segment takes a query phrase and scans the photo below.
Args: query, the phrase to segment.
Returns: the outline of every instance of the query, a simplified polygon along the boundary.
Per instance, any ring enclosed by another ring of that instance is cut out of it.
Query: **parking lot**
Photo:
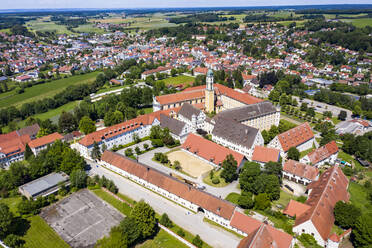
[[[112,227],[118,225],[124,217],[122,214],[99,198],[93,193],[88,190],[82,190],[75,193],[57,203],[43,209],[40,215],[57,233],[64,241],[74,248],[88,248],[92,247],[93,248],[97,240],[102,238],[106,235],[108,235]]]

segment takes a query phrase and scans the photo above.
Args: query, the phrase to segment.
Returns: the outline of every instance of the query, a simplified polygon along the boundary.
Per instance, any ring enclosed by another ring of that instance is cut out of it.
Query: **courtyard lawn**
[[[296,200],[297,197],[293,195],[282,190],[280,190],[280,199],[276,201],[275,201],[272,203],[276,206],[278,204],[282,206],[283,208],[283,209],[287,206],[291,199]]]
[[[152,113],[153,112],[153,108],[151,107],[147,108],[139,109],[138,112],[139,115],[139,112],[143,110],[145,113],[146,114]]]
[[[225,200],[226,200],[234,204],[238,205],[238,200],[240,196],[240,194],[233,192],[231,193],[230,193],[226,196]]]
[[[301,152],[300,153],[300,158],[302,158],[308,154],[312,151],[314,150],[313,146],[312,148],[305,150]]]
[[[182,170],[193,177],[197,178],[207,173],[214,168],[213,167],[213,166],[181,150],[177,150],[172,152],[168,154],[168,158],[174,165],[174,161],[179,161],[181,166]]]
[[[220,177],[220,175],[222,171],[222,169],[218,170],[220,171],[214,172],[214,177],[212,178],[218,178],[220,182],[218,184],[214,184],[213,185],[212,180],[209,175],[209,174],[203,178],[203,182],[211,186],[216,187],[224,187],[228,185],[230,183],[225,182],[225,180],[224,179]]]
[[[25,247],[28,248],[51,248],[49,247],[58,248],[66,248],[71,247],[66,243],[62,239],[40,216],[36,215],[30,217],[26,219],[30,221],[30,227],[27,231],[26,236],[22,237],[26,242]]]
[[[195,79],[196,78],[184,75],[179,75],[179,76],[167,78],[160,81],[162,81],[168,86],[178,86],[182,84],[183,86],[183,87],[191,85],[194,83]]]
[[[61,92],[69,86],[94,82],[96,77],[100,72],[92,72],[82,75],[77,75],[62,79],[44,83],[44,84],[35,85],[29,88],[25,88],[25,92],[21,94],[17,94],[15,90],[10,91],[14,94],[10,94],[4,93],[0,94],[0,108],[12,106],[13,105],[19,107],[24,103],[43,99],[48,97],[52,97],[57,94]]]

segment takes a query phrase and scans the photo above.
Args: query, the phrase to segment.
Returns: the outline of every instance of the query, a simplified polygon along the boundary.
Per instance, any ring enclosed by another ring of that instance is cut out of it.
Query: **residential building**
[[[339,149],[335,141],[331,141],[331,142],[323,146],[316,149],[300,159],[300,162],[305,163],[311,164],[311,165],[319,168],[320,167],[326,163],[333,164],[334,164],[336,159],[337,159]]]
[[[222,118],[234,120],[245,125],[253,127],[258,129],[261,131],[270,129],[272,125],[278,126],[280,119],[280,111],[275,107],[274,107],[272,103],[268,101],[258,102],[260,103],[251,104],[240,107],[225,110],[216,115],[214,118]]]
[[[184,122],[191,126],[194,132],[199,129],[204,129],[204,125],[206,117],[205,113],[199,109],[188,103],[184,103],[178,112],[178,116],[177,116],[179,120]]]
[[[160,66],[158,68],[151,70],[144,71],[141,75],[141,79],[144,80],[149,76],[152,75],[156,77],[156,74],[159,73],[164,73],[170,75],[170,74],[172,67],[168,67]]]
[[[288,160],[283,166],[282,175],[283,173],[283,178],[301,184],[305,185],[305,186],[312,182],[317,180],[319,176],[319,172],[317,168],[310,165],[305,164],[292,160]]]
[[[310,126],[307,122],[302,124],[283,133],[276,136],[268,145],[268,147],[279,149],[283,155],[283,157],[286,157],[286,154],[291,147],[297,148],[300,152],[312,148],[314,144],[315,138]]]
[[[164,114],[160,114],[160,126],[163,128],[168,128],[172,137],[177,140],[178,140],[182,143],[184,142],[189,134],[192,130],[192,127],[187,124],[186,123],[176,119],[168,116]]]
[[[215,123],[213,128],[212,135],[212,140],[217,143],[229,148],[230,149],[245,155],[248,159],[252,158],[254,148],[257,146],[264,146],[264,141],[262,136],[258,129],[248,126],[242,124],[228,119],[219,118]]]
[[[47,175],[30,182],[19,187],[19,192],[27,198],[30,199],[35,199],[40,196],[45,197],[56,192],[60,189],[61,184],[68,185],[69,185],[69,176],[64,173],[58,173],[54,172],[52,173]]]
[[[29,142],[28,144],[35,156],[37,155],[43,150],[47,149],[49,145],[51,145],[57,140],[62,140],[63,138],[64,137],[60,134],[56,132],[39,138],[37,138]]]
[[[366,132],[372,130],[372,126],[369,121],[356,119],[354,120],[344,121],[337,124],[336,127],[336,133],[340,135],[344,134],[349,133],[357,135],[362,135]]]
[[[255,146],[252,157],[252,161],[260,164],[262,169],[266,163],[267,163],[271,161],[274,162],[279,162],[280,160],[280,150],[273,148],[266,147],[262,146]]]
[[[231,154],[237,162],[237,171],[241,168],[247,160],[244,155],[229,149],[195,134],[189,134],[186,140],[182,145],[182,149],[188,153],[198,158],[215,167],[221,167],[223,162],[227,156]]]
[[[306,210],[300,209],[301,213],[295,212],[291,213],[296,216],[293,232],[299,235],[306,233],[311,235],[314,237],[318,244],[324,247],[338,247],[337,241],[334,237],[332,230],[335,220],[333,212],[335,204],[339,201],[348,202],[349,198],[348,187],[348,180],[338,165],[335,165],[324,172],[317,181],[311,183],[306,187],[309,195],[305,204],[311,207]]]

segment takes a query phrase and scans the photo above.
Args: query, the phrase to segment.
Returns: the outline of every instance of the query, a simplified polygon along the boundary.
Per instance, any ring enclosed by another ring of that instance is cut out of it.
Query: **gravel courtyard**
[[[74,248],[93,248],[97,240],[108,234],[111,228],[112,227],[119,224],[124,217],[121,213],[96,196],[96,195],[88,190],[81,190],[81,191],[74,193],[61,201],[42,210],[40,215],[60,236],[67,243]]]
[[[213,166],[193,156],[182,150],[178,150],[168,154],[168,159],[173,163],[177,160],[179,161],[183,171],[184,171],[194,177],[197,178],[201,175],[213,169]]]

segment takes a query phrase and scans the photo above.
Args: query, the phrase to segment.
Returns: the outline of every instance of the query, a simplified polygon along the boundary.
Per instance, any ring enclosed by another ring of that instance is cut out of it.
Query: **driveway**
[[[196,214],[191,213],[186,209],[156,194],[129,180],[102,167],[91,161],[87,161],[91,166],[91,170],[88,174],[93,175],[97,174],[101,176],[103,175],[107,178],[113,180],[121,193],[128,196],[137,201],[143,200],[151,205],[158,214],[167,213],[171,220],[186,230],[194,234],[194,235],[199,234],[202,239],[210,245],[217,248],[235,247],[239,244],[240,239],[231,233],[215,227],[203,221],[204,216],[200,213]]]

